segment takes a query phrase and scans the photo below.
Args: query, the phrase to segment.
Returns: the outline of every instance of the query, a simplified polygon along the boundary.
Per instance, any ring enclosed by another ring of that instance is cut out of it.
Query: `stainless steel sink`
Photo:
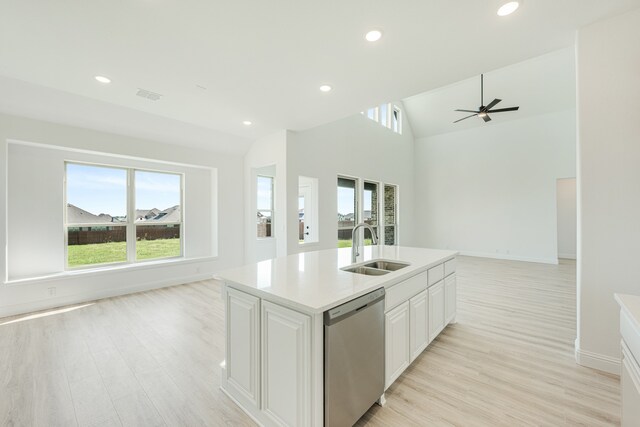
[[[376,276],[387,274],[391,272],[396,271],[405,267],[409,266],[410,264],[402,262],[381,259],[381,260],[372,261],[363,265],[351,266],[345,267],[341,269],[344,271],[360,274]]]
[[[377,276],[387,274],[391,271],[363,266],[357,266],[353,267],[349,267],[341,269],[345,271],[359,274]]]
[[[390,271],[396,271],[403,268],[409,266],[409,264],[400,262],[384,260],[378,260],[370,263],[364,264],[364,267],[368,267]]]

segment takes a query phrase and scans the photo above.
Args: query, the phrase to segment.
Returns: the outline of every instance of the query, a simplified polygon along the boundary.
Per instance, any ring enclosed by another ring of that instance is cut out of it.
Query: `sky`
[[[259,176],[257,178],[257,206],[258,210],[264,209],[268,210],[272,209],[271,203],[272,183],[273,178],[269,177]]]
[[[342,187],[338,186],[338,213],[345,215],[350,213],[354,213],[354,189]],[[364,191],[363,198],[364,210],[371,210],[371,205],[372,191]]]
[[[121,169],[84,165],[69,163],[67,167],[67,202],[96,215],[104,213],[114,216],[125,216],[127,210],[126,205],[127,173],[126,169]],[[180,175],[151,172],[135,171],[136,196],[136,209],[148,209],[157,208],[161,210],[180,204]]]

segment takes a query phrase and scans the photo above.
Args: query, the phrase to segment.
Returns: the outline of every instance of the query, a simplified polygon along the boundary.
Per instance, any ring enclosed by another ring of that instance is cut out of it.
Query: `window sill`
[[[148,261],[132,264],[113,264],[101,267],[71,270],[39,276],[5,280],[4,284],[8,286],[25,285],[38,283],[73,277],[87,277],[105,275],[116,272],[137,271],[175,265],[186,265],[195,263],[213,261],[218,259],[217,255],[212,257],[184,258],[176,258],[153,261]]]

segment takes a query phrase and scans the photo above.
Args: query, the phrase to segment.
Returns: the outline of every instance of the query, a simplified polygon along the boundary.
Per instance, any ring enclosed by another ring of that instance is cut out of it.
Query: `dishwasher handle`
[[[324,325],[329,326],[345,319],[359,312],[364,309],[384,300],[385,294],[385,288],[380,288],[376,290],[324,312]]]

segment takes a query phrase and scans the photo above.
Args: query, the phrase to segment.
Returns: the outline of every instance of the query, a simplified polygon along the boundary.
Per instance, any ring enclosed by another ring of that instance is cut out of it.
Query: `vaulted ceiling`
[[[575,52],[573,48],[566,48],[499,69],[484,73],[484,106],[496,98],[503,100],[493,108],[520,107],[519,111],[490,114],[492,121],[485,123],[480,117],[473,117],[457,123],[453,122],[470,114],[453,110],[457,109],[466,109],[477,110],[481,104],[480,75],[404,99],[403,103],[412,128],[414,137],[418,138],[484,126],[491,126],[508,121],[576,108],[576,87]]]
[[[526,0],[515,14],[503,18],[496,16],[497,0],[444,0],[400,1],[364,0],[311,2],[296,0],[259,1],[179,0],[51,0],[3,1],[0,16],[0,87],[25,87],[25,93],[0,102],[0,110],[45,118],[63,108],[68,115],[95,120],[96,113],[117,106],[134,118],[138,114],[163,118],[185,126],[183,141],[192,140],[186,128],[192,125],[195,133],[217,138],[224,134],[250,140],[280,129],[302,130],[339,119],[385,101],[401,99],[476,76],[482,73],[573,45],[576,28],[639,6],[638,0]],[[374,27],[383,31],[383,38],[374,44],[363,39],[364,33]],[[163,94],[156,102],[135,95],[139,88]],[[59,100],[38,106],[38,88]],[[103,86],[93,79],[96,74],[110,77],[113,83]],[[334,86],[332,92],[322,93],[317,88],[324,83]],[[230,137],[228,143],[244,146],[237,138]],[[253,126],[243,126],[242,120],[252,120]]]

